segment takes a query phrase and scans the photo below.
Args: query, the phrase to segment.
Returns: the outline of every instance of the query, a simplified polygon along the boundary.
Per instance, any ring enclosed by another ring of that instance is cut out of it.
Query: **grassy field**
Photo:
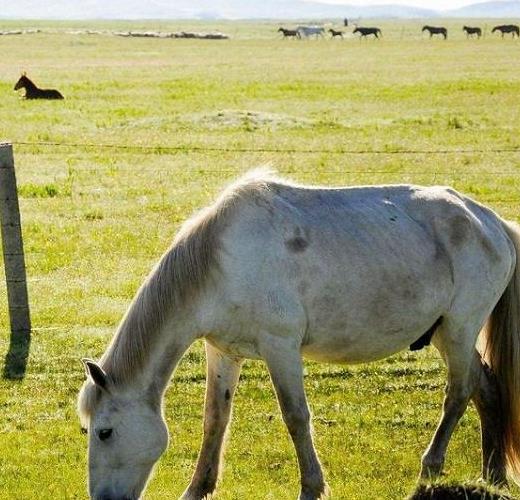
[[[448,21],[449,41],[422,39],[419,22],[380,23],[384,38],[379,41],[337,40],[283,41],[274,33],[281,23],[0,23],[0,29],[35,26],[45,30],[40,34],[0,37],[0,93],[2,97],[0,139],[14,140],[34,330],[28,369],[23,381],[0,379],[0,500],[86,498],[86,444],[75,415],[75,397],[84,377],[80,357],[99,357],[137,288],[185,218],[210,201],[227,182],[256,165],[269,164],[294,180],[335,185],[394,183],[449,184],[496,209],[501,215],[518,221],[520,204],[520,154],[495,151],[519,147],[520,42],[489,35],[492,20],[477,23],[488,28],[484,40],[466,40],[461,31],[463,21]],[[335,499],[402,499],[414,489],[421,457],[439,417],[445,370],[435,351],[428,349],[417,353],[405,353],[371,365],[344,367],[307,364],[306,385],[314,417],[316,443]],[[295,457],[263,365],[252,361],[244,366],[218,499],[291,499],[299,489]],[[204,379],[203,346],[197,343],[185,357],[173,381],[166,402],[171,441],[146,495],[150,499],[175,499],[187,485],[200,443]],[[446,467],[449,481],[477,479],[480,468],[478,419],[472,407],[463,418],[451,442]],[[233,37],[226,41],[121,38],[107,35],[71,35],[67,29],[222,30]],[[58,88],[67,98],[62,102],[27,102],[11,90],[23,69],[39,86]],[[4,288],[0,296],[0,361],[8,350],[8,325]],[[458,153],[439,154],[432,151],[455,149]],[[339,154],[346,150],[363,154]]]

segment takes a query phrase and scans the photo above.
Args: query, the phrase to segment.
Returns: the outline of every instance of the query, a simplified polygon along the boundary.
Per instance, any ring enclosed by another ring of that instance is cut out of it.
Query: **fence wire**
[[[85,149],[104,149],[140,151],[158,154],[201,153],[246,153],[257,154],[261,153],[280,154],[319,154],[342,155],[440,155],[463,154],[491,154],[520,153],[520,146],[484,149],[484,148],[471,149],[467,148],[439,149],[349,149],[342,148],[338,149],[320,149],[261,147],[257,148],[184,145],[141,145],[82,143],[42,142],[12,141],[13,146],[20,147],[51,147]]]

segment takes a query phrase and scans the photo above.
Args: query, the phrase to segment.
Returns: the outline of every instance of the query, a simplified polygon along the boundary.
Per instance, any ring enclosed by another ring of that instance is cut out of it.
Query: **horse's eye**
[[[87,428],[83,427],[80,427],[80,430],[81,434],[88,434],[88,432]]]
[[[113,429],[109,428],[110,429],[103,429],[99,430],[98,435],[99,439],[102,441],[109,439],[112,434]]]

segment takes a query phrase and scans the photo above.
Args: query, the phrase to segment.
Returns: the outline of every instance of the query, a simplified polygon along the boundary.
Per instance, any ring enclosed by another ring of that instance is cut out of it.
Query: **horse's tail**
[[[503,221],[504,229],[514,245],[516,256],[515,269],[508,285],[495,307],[491,315],[486,329],[485,344],[485,356],[496,376],[499,388],[500,401],[504,432],[503,441],[509,472],[517,483],[520,479],[520,225]]]

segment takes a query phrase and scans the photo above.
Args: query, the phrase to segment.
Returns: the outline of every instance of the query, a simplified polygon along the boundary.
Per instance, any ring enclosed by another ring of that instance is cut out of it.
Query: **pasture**
[[[27,373],[22,380],[0,379],[0,499],[86,498],[86,437],[81,434],[75,412],[76,394],[85,376],[80,357],[99,358],[137,288],[185,218],[212,200],[227,182],[253,167],[267,163],[296,181],[334,185],[397,183],[448,184],[490,206],[508,219],[520,220],[520,153],[509,151],[520,147],[518,113],[520,42],[490,34],[494,21],[449,21],[447,41],[420,36],[422,21],[369,23],[382,28],[382,40],[282,40],[276,30],[296,23],[181,23],[169,22],[99,23],[1,22],[0,29],[40,27],[44,33],[0,37],[1,139],[14,141],[34,331]],[[313,413],[316,445],[335,499],[402,499],[414,489],[422,454],[438,421],[446,370],[433,348],[408,352],[374,364],[355,366],[307,364],[306,388]],[[266,369],[260,362],[246,362],[237,392],[224,472],[216,497],[220,499],[295,499],[299,480],[294,452],[277,407]],[[149,487],[147,499],[177,499],[189,482],[201,440],[205,369],[202,344],[198,344],[184,357],[167,394],[166,415],[172,439]],[[446,468],[449,481],[475,480],[480,473],[479,418],[471,407],[455,432],[448,451]],[[221,41],[123,38],[105,35],[72,35],[68,31],[82,28],[172,31],[219,29],[233,38]],[[23,71],[41,87],[59,89],[66,99],[59,102],[21,100],[12,87]],[[8,322],[3,280],[0,273],[0,361],[8,351]],[[482,40],[465,40],[462,24],[488,26]]]

